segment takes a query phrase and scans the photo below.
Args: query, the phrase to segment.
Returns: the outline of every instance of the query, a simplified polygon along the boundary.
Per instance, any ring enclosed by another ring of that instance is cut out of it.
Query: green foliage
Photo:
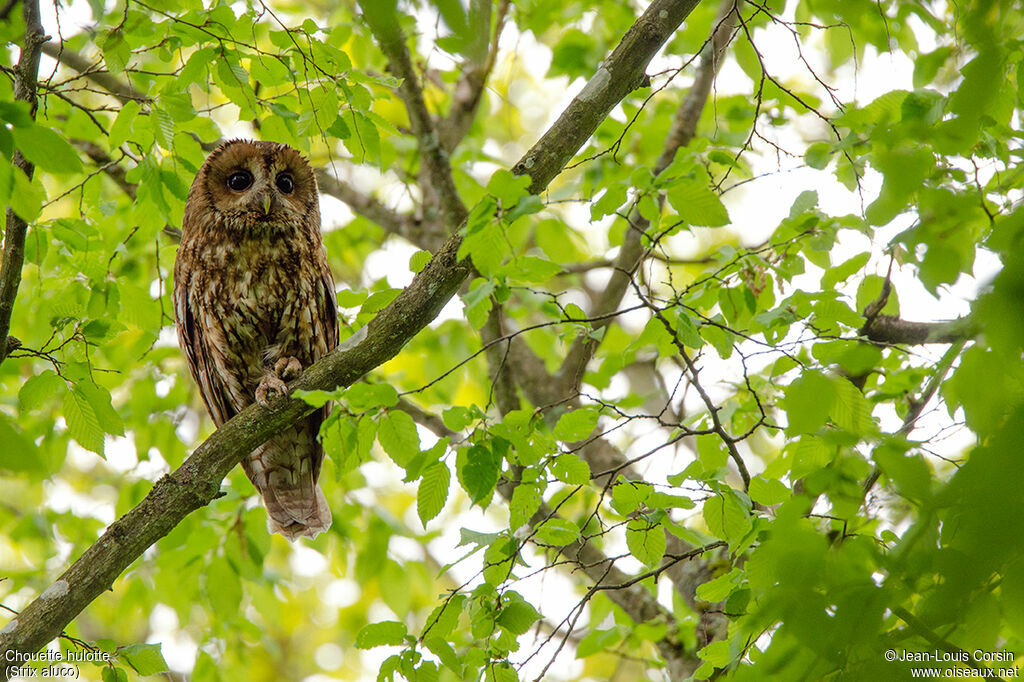
[[[338,291],[342,339],[354,338],[428,263],[448,235],[426,157],[445,155],[467,215],[457,253],[476,269],[450,305],[393,359],[346,388],[298,394],[311,406],[332,408],[319,434],[326,454],[320,479],[335,519],[329,534],[293,545],[267,533],[265,513],[239,467],[223,481],[221,496],[168,532],[68,626],[62,651],[107,651],[110,664],[79,666],[82,680],[127,681],[170,673],[197,680],[336,678],[394,680],[638,679],[905,679],[911,663],[885,660],[884,651],[1024,652],[1024,470],[1019,465],[1024,416],[1024,182],[1020,148],[1024,77],[1024,14],[1014,2],[940,3],[807,0],[740,5],[745,21],[720,58],[723,68],[702,110],[688,101],[718,6],[702,1],[672,38],[647,87],[630,92],[541,196],[510,170],[598,69],[636,19],[634,5],[620,2],[459,2],[332,4],[182,1],[161,5],[92,3],[91,29],[46,27],[52,43],[94,65],[85,73],[46,57],[38,77],[39,110],[16,98],[12,79],[25,31],[18,2],[0,29],[8,48],[0,58],[0,201],[30,224],[10,333],[19,343],[0,365],[0,604],[19,611],[214,430],[174,341],[171,290],[176,241],[190,184],[209,150],[222,138],[248,136],[288,143],[345,186],[322,201],[324,238]],[[420,140],[396,87],[406,76],[389,64],[371,30],[406,47],[436,134]],[[685,145],[663,152],[685,102],[696,124]],[[953,658],[938,665],[948,677],[984,672]],[[32,180],[12,163],[18,152],[36,167]]]

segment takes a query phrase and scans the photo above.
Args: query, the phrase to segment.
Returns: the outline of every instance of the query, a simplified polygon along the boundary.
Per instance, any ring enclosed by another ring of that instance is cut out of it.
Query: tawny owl
[[[337,345],[338,325],[335,291],[321,238],[317,183],[308,162],[295,150],[283,144],[232,139],[210,153],[190,188],[184,213],[182,236],[174,270],[174,298],[179,342],[210,415],[218,426],[255,401],[265,404],[267,397],[285,392],[285,383]],[[314,537],[331,525],[331,512],[317,481],[324,453],[316,437],[327,412],[324,408],[279,433],[244,459],[242,467],[265,501],[269,529],[293,540],[298,536]]]

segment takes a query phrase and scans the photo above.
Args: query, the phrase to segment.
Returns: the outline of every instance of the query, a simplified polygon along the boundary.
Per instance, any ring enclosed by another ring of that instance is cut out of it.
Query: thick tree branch
[[[942,322],[914,322],[903,320],[899,317],[883,314],[877,314],[860,329],[860,334],[873,342],[887,344],[915,345],[936,343],[941,344],[956,343],[971,339],[980,332],[980,328],[970,316]]]
[[[282,397],[266,409],[254,403],[218,429],[174,472],[160,479],[142,502],[114,523],[57,581],[0,631],[0,660],[5,660],[7,651],[34,652],[59,635],[67,624],[115,581],[122,571],[154,542],[167,533],[189,513],[208,503],[218,492],[221,480],[243,457],[275,433],[314,409],[302,401]],[[319,360],[288,388],[325,391],[348,385],[378,365],[395,356],[409,340],[438,314],[472,269],[470,263],[456,259],[461,239],[457,231],[399,296],[347,344]],[[515,168],[526,168],[530,159],[540,160],[540,174],[532,177],[534,191],[542,191],[561,168],[554,167],[554,159],[568,160],[576,150],[565,147],[566,136],[584,143],[613,105],[607,91],[620,92],[622,97],[630,90],[607,74],[617,74],[631,83],[638,83],[650,58],[696,4],[696,0],[655,0],[587,86],[588,98],[584,103],[577,97],[556,125],[564,132],[564,137],[546,135]],[[594,101],[601,102],[603,116],[577,115]],[[569,131],[565,120],[569,115],[578,125]],[[542,141],[547,139],[558,148],[549,152]]]
[[[10,325],[14,306],[21,280],[26,235],[28,226],[25,220],[8,207],[6,211],[6,222],[3,244],[3,259],[0,263],[0,364],[17,345],[17,341],[9,338]],[[37,82],[41,48],[49,38],[45,34],[41,23],[38,0],[23,0],[23,15],[26,28],[25,41],[15,68],[14,96],[16,100],[27,102],[30,107],[30,114],[34,119],[37,108]],[[15,150],[13,164],[15,173],[22,172],[31,181],[35,167],[22,155],[20,150]]]
[[[395,8],[389,3],[378,0],[359,0],[360,8],[381,50],[388,59],[391,72],[402,80],[398,90],[406,106],[412,130],[417,140],[424,168],[429,180],[429,187],[437,196],[443,221],[447,228],[454,229],[467,216],[467,211],[455,187],[448,155],[441,145],[440,140],[429,112],[401,30],[395,18]]]

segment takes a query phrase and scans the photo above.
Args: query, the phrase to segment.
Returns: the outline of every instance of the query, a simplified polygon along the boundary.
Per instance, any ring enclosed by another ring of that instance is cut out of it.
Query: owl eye
[[[276,185],[280,191],[286,194],[290,194],[294,191],[295,183],[290,173],[279,173],[276,178]]]
[[[247,171],[240,170],[231,174],[227,180],[227,184],[229,188],[235,191],[243,191],[249,188],[253,182],[253,175]]]

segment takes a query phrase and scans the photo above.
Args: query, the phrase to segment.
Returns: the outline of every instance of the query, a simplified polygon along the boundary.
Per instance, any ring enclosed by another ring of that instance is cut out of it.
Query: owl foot
[[[290,356],[280,358],[275,364],[274,369],[274,373],[278,375],[283,381],[290,381],[299,377],[302,371],[302,366],[299,360],[294,357]]]
[[[255,399],[257,403],[264,407],[268,406],[270,400],[287,394],[287,387],[285,382],[293,380],[301,374],[302,368],[300,361],[294,357],[282,357],[276,362],[272,371],[267,371],[261,379],[255,391]]]

